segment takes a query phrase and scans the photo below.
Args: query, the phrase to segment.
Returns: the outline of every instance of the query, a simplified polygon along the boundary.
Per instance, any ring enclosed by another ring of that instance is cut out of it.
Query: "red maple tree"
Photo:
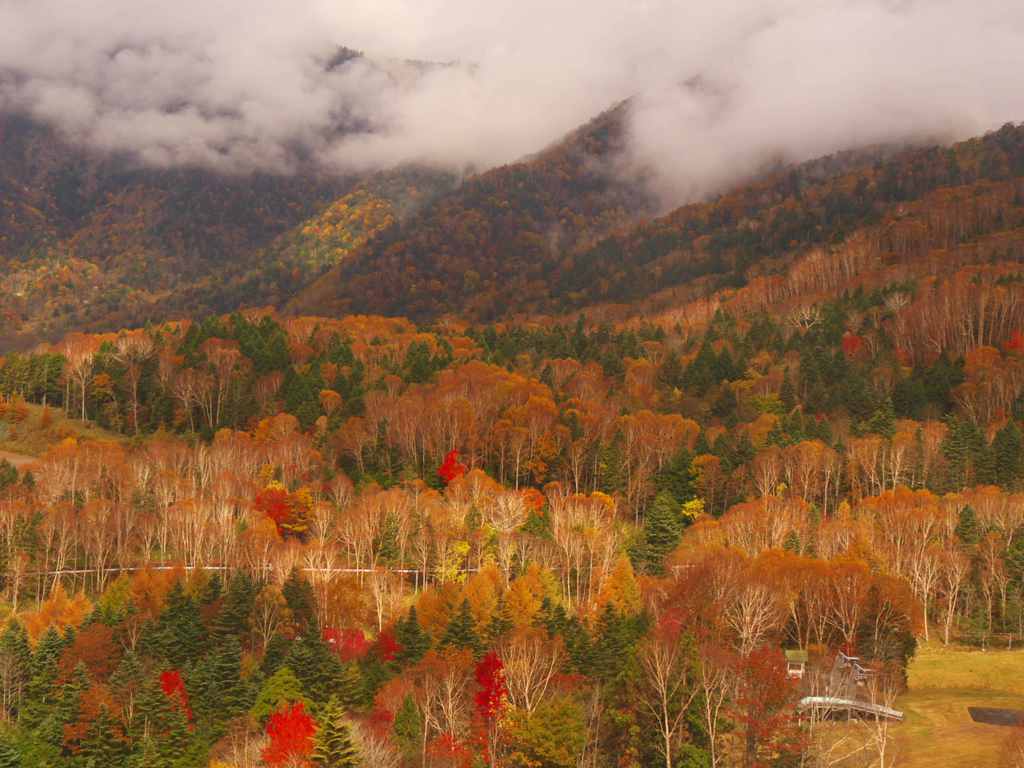
[[[489,765],[494,765],[497,742],[497,722],[507,700],[508,693],[503,664],[497,653],[492,650],[487,653],[476,666],[475,677],[479,687],[475,696],[475,704],[482,728],[482,738],[486,751],[486,758]]]
[[[451,483],[455,479],[463,475],[467,472],[467,467],[459,461],[459,454],[457,450],[452,450],[447,454],[443,463],[438,471],[439,477],[443,480],[446,485]]]
[[[269,766],[283,766],[298,761],[304,761],[313,752],[316,726],[312,717],[304,711],[304,703],[298,702],[273,713],[268,720],[265,731],[270,741],[261,754],[263,762]]]

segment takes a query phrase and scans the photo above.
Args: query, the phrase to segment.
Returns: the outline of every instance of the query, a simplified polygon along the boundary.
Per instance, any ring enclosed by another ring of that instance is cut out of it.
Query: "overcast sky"
[[[624,97],[635,97],[627,163],[653,169],[661,192],[679,202],[721,187],[774,156],[797,160],[878,141],[962,137],[1024,119],[1024,1],[1015,0],[391,0],[0,0],[0,108],[25,110],[95,147],[130,150],[151,164],[204,163],[228,169],[290,169],[295,147],[304,147],[332,167],[367,169],[414,160],[455,169],[490,167],[536,151]],[[341,44],[364,51],[375,64],[355,61],[328,72],[325,64]],[[371,131],[340,136],[334,129],[341,123],[373,127]],[[424,70],[400,63],[411,59],[453,64]]]

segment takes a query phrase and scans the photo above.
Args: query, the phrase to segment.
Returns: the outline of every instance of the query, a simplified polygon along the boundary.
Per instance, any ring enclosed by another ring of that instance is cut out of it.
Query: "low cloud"
[[[677,203],[704,195],[777,159],[800,160],[846,148],[881,142],[960,138],[1024,118],[1024,6],[1017,0],[727,0],[699,4],[665,0],[544,0],[348,0],[240,0],[157,2],[142,0],[0,0],[0,109],[23,111],[59,127],[68,137],[97,148],[124,151],[151,165],[202,164],[227,171],[295,169],[302,156],[339,170],[377,169],[412,161],[457,170],[487,168],[533,153],[623,98],[632,98],[629,141],[623,167],[644,170],[667,201]],[[366,57],[338,62],[341,45],[366,52]]]

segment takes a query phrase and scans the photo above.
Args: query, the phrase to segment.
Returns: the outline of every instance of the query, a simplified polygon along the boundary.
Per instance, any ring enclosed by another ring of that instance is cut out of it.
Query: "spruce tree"
[[[1004,487],[1008,487],[1021,477],[1022,463],[1024,456],[1024,441],[1020,430],[1015,423],[1011,421],[998,431],[992,443],[992,450],[994,462],[994,481]]]
[[[93,722],[80,746],[80,755],[86,765],[99,766],[117,766],[124,765],[127,755],[126,745],[115,732],[117,724],[105,704],[101,704],[98,716]]]
[[[258,722],[262,724],[273,712],[279,709],[285,704],[297,702],[302,702],[308,707],[310,703],[303,693],[302,684],[291,669],[286,666],[282,666],[269,678],[263,684],[249,713]]]
[[[332,697],[324,709],[320,719],[320,726],[316,734],[312,763],[319,768],[357,768],[363,762],[352,736],[350,725],[344,716],[343,708],[337,698]]]
[[[320,634],[316,615],[316,601],[312,587],[297,568],[293,568],[282,588],[282,593],[300,634]]]
[[[250,701],[248,688],[241,678],[241,649],[237,638],[229,637],[203,657],[190,677],[190,688],[194,693],[192,705],[197,717],[206,723],[218,725],[247,710]]]
[[[403,700],[402,704],[396,713],[393,724],[393,730],[397,742],[405,755],[410,756],[418,752],[422,742],[423,724],[421,712],[411,694],[407,694]]]
[[[243,639],[247,636],[250,630],[250,617],[255,603],[256,589],[251,579],[247,574],[239,573],[232,577],[215,623],[213,633],[215,637],[222,638],[230,635]]]
[[[656,497],[646,516],[643,529],[644,545],[643,555],[649,572],[661,575],[664,571],[663,565],[665,556],[677,546],[681,537],[683,527],[679,502],[668,491],[662,491]]]
[[[785,367],[783,374],[783,379],[780,390],[779,398],[785,412],[788,413],[792,411],[796,404],[795,392],[789,374],[789,368]]]
[[[343,670],[337,656],[319,639],[307,635],[296,640],[292,645],[285,662],[302,684],[303,692],[315,704],[323,704],[339,686]]]
[[[25,705],[28,722],[33,725],[40,723],[49,712],[56,699],[57,691],[55,685],[58,672],[58,665],[64,646],[62,638],[53,627],[50,627],[39,642],[31,659],[28,683],[26,687],[26,700]]]
[[[479,650],[479,639],[475,628],[475,624],[468,601],[464,599],[457,613],[452,617],[440,642],[440,647],[454,647],[460,649],[469,649],[476,654]]]
[[[415,606],[411,606],[405,621],[399,621],[396,626],[395,640],[401,647],[394,661],[400,666],[405,666],[417,663],[426,653],[430,648],[430,639],[419,623]]]
[[[21,709],[22,700],[30,675],[32,656],[27,634],[19,622],[11,620],[0,640],[0,664],[6,671],[5,689],[11,707],[7,714],[16,717]]]
[[[207,637],[206,630],[202,622],[198,606],[191,596],[186,594],[182,582],[177,580],[168,594],[165,608],[158,619],[153,638],[155,646],[154,650],[168,660],[173,667],[181,669],[192,663],[202,655]]]
[[[961,510],[959,516],[958,523],[955,529],[955,533],[958,539],[966,546],[975,546],[980,540],[983,532],[977,517],[976,513],[970,505],[966,505]]]
[[[485,638],[488,647],[493,647],[511,631],[514,627],[514,622],[510,608],[502,593],[499,597],[490,621],[486,629]]]
[[[339,681],[337,698],[343,706],[349,710],[359,709],[366,704],[366,688],[358,665],[352,661],[345,665]]]

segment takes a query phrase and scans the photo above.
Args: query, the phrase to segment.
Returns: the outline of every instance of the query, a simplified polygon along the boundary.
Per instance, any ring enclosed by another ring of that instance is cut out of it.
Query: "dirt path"
[[[35,457],[0,450],[0,459],[4,459],[11,463],[16,468],[20,469],[26,465],[36,461]]]

